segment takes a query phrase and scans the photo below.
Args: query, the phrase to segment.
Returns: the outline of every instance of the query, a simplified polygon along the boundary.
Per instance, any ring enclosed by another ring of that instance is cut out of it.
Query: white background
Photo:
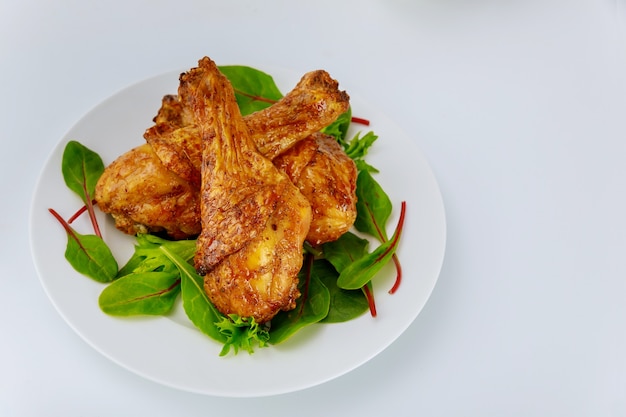
[[[208,415],[303,416],[389,415],[452,416],[626,416],[626,7],[623,0],[388,0],[292,2],[288,1],[130,0],[105,2],[0,0],[0,158],[2,295],[0,305],[0,416],[204,416]],[[37,177],[52,148],[84,113],[119,89],[156,74],[193,65],[206,54],[221,64],[269,65],[299,70],[325,68],[348,90],[356,91],[390,115],[416,142],[427,157],[438,180],[445,203],[448,228],[446,256],[437,286],[420,316],[394,344],[369,363],[331,382],[301,392],[255,399],[227,399],[192,394],[161,386],[118,367],[87,345],[59,316],[43,291],[33,266],[28,237],[29,206]]]

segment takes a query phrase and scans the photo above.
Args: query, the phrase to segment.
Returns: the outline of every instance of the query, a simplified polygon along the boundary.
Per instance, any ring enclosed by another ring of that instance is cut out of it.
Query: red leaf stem
[[[87,202],[86,207],[88,213],[94,230],[95,235],[102,238],[102,236],[97,220],[94,209],[94,204],[87,187],[86,181],[83,181],[83,190],[85,198]]]
[[[389,294],[393,294],[396,292],[400,285],[402,280],[402,268],[399,259],[395,253],[392,257],[393,260],[396,268],[396,279],[393,286],[392,287],[388,292]]]
[[[389,294],[394,294],[399,287],[402,279],[402,268],[399,259],[395,253],[392,257],[396,268],[396,279],[393,286],[389,291]],[[380,227],[376,221],[373,213],[371,209],[370,210],[368,205],[370,216],[378,234],[379,240],[384,243],[386,240],[384,236]],[[406,209],[406,201],[401,202],[401,210],[399,222],[395,230],[401,230],[403,226]]]
[[[161,295],[166,294],[175,289],[181,282],[181,278],[176,279],[174,283],[167,288],[152,293],[137,297],[129,301],[129,302],[133,302]]]
[[[265,103],[275,104],[277,101],[260,96],[249,94],[237,89],[233,90],[238,94],[252,99],[258,101],[267,102]]]
[[[404,200],[401,204],[401,208],[400,217],[398,223],[394,232],[392,244],[390,245],[388,250],[384,251],[376,260],[377,263],[382,260],[392,249],[392,248],[396,247],[402,231],[404,223],[406,211],[406,203]],[[393,294],[398,288],[400,284],[402,277],[402,270],[397,257],[394,252],[392,257],[396,266],[397,273],[395,282],[393,286],[389,291],[390,294]],[[381,235],[381,239],[384,243],[384,239]]]
[[[85,212],[87,211],[87,206],[85,205],[83,205],[79,210],[70,217],[67,221],[68,224],[71,224],[79,217]]]
[[[393,286],[389,291],[389,294],[394,294],[400,286],[402,279],[402,270],[399,259],[395,253],[394,253],[392,258],[396,267],[396,279]],[[396,228],[396,239],[398,239],[402,230],[406,213],[406,201],[402,201],[401,206],[400,218],[398,224]]]
[[[370,291],[369,283],[362,287],[362,289],[365,295],[368,302],[370,313],[372,317],[376,317],[377,313],[374,296],[372,292],[373,291]]]
[[[366,119],[357,117],[352,117],[351,120],[352,122],[368,126],[370,125],[370,121]]]
[[[58,212],[51,208],[48,208],[49,212],[58,220],[63,227],[70,238],[74,239],[76,241],[83,252],[88,253],[86,249],[82,244],[80,240],[74,231]]]

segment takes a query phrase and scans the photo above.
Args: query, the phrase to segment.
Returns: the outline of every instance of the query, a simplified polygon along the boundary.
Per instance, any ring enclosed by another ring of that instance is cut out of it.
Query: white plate
[[[371,120],[370,127],[354,126],[360,130],[372,130],[380,137],[366,159],[381,171],[376,177],[391,198],[395,208],[387,228],[391,233],[396,224],[401,201],[407,201],[407,216],[398,254],[404,270],[403,284],[393,296],[386,293],[394,281],[394,270],[390,265],[373,281],[379,317],[373,318],[368,314],[347,323],[309,326],[281,345],[256,350],[252,356],[244,352],[219,358],[220,345],[205,336],[187,322],[181,307],[170,317],[153,317],[124,319],[107,316],[98,308],[97,299],[104,286],[75,272],[64,258],[66,239],[63,229],[46,209],[54,208],[66,219],[81,206],[80,200],[64,184],[61,172],[61,155],[68,140],[77,140],[100,154],[106,165],[128,149],[143,143],[143,131],[151,125],[163,95],[177,92],[179,72],[171,72],[140,82],[112,96],[84,116],[57,145],[43,169],[35,191],[31,211],[31,240],[33,256],[42,284],[55,307],[66,321],[87,343],[119,365],[146,378],[165,385],[192,392],[231,397],[254,397],[272,395],[304,389],[343,375],[371,359],[397,339],[413,321],[426,303],[437,280],[444,256],[446,230],[444,209],[438,185],[424,157],[412,140],[381,112],[360,99],[351,91],[353,115]],[[109,218],[99,213],[104,236],[121,264],[131,255],[134,239],[117,231]],[[303,74],[287,70],[260,68],[272,75],[284,94],[291,89]],[[91,231],[86,215],[73,226],[83,234]]]

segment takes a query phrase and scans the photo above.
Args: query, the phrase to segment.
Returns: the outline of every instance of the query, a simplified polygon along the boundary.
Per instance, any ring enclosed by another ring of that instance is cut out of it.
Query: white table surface
[[[626,8],[624,0],[389,0],[293,2],[285,1],[78,1],[1,0],[0,9],[1,152],[0,257],[3,265],[0,310],[0,416],[204,416],[208,415],[303,416],[389,415],[436,416],[626,416]],[[116,91],[153,75],[194,64],[204,54],[221,63],[263,64],[303,70],[326,68],[348,90],[355,89],[385,110],[415,140],[428,159],[441,187],[447,215],[447,250],[440,277],[429,302],[409,329],[383,353],[349,374],[313,388],[279,396],[245,399],[219,398],[183,392],[154,383],[117,366],[86,344],[62,319],[44,293],[31,259],[28,231],[30,201],[38,174],[53,147],[83,114]]]

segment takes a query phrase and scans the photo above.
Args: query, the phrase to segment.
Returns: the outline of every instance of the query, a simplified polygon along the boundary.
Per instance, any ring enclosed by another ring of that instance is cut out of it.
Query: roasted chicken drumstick
[[[299,295],[297,274],[303,263],[302,246],[310,225],[311,209],[307,200],[285,175],[257,150],[239,110],[231,84],[208,57],[199,61],[199,66],[182,75],[180,89],[182,97],[186,97],[188,107],[193,109],[202,141],[201,214],[202,232],[198,238],[195,265],[199,273],[205,276],[205,289],[212,302],[222,313],[250,317],[261,323],[268,321],[279,311],[292,309]]]
[[[298,142],[292,147],[274,159],[273,164],[286,174],[308,200],[312,208],[312,221],[306,240],[313,245],[317,245],[327,242],[336,240],[351,228],[356,218],[356,187],[357,169],[353,160],[348,157],[341,146],[334,137],[317,132]]]
[[[133,235],[140,233],[164,233],[174,239],[182,239],[199,234],[201,228],[199,211],[200,209],[198,189],[164,166],[149,144],[144,144],[125,153],[107,167],[97,183],[95,198],[101,210],[112,214],[117,228],[125,233]]]

